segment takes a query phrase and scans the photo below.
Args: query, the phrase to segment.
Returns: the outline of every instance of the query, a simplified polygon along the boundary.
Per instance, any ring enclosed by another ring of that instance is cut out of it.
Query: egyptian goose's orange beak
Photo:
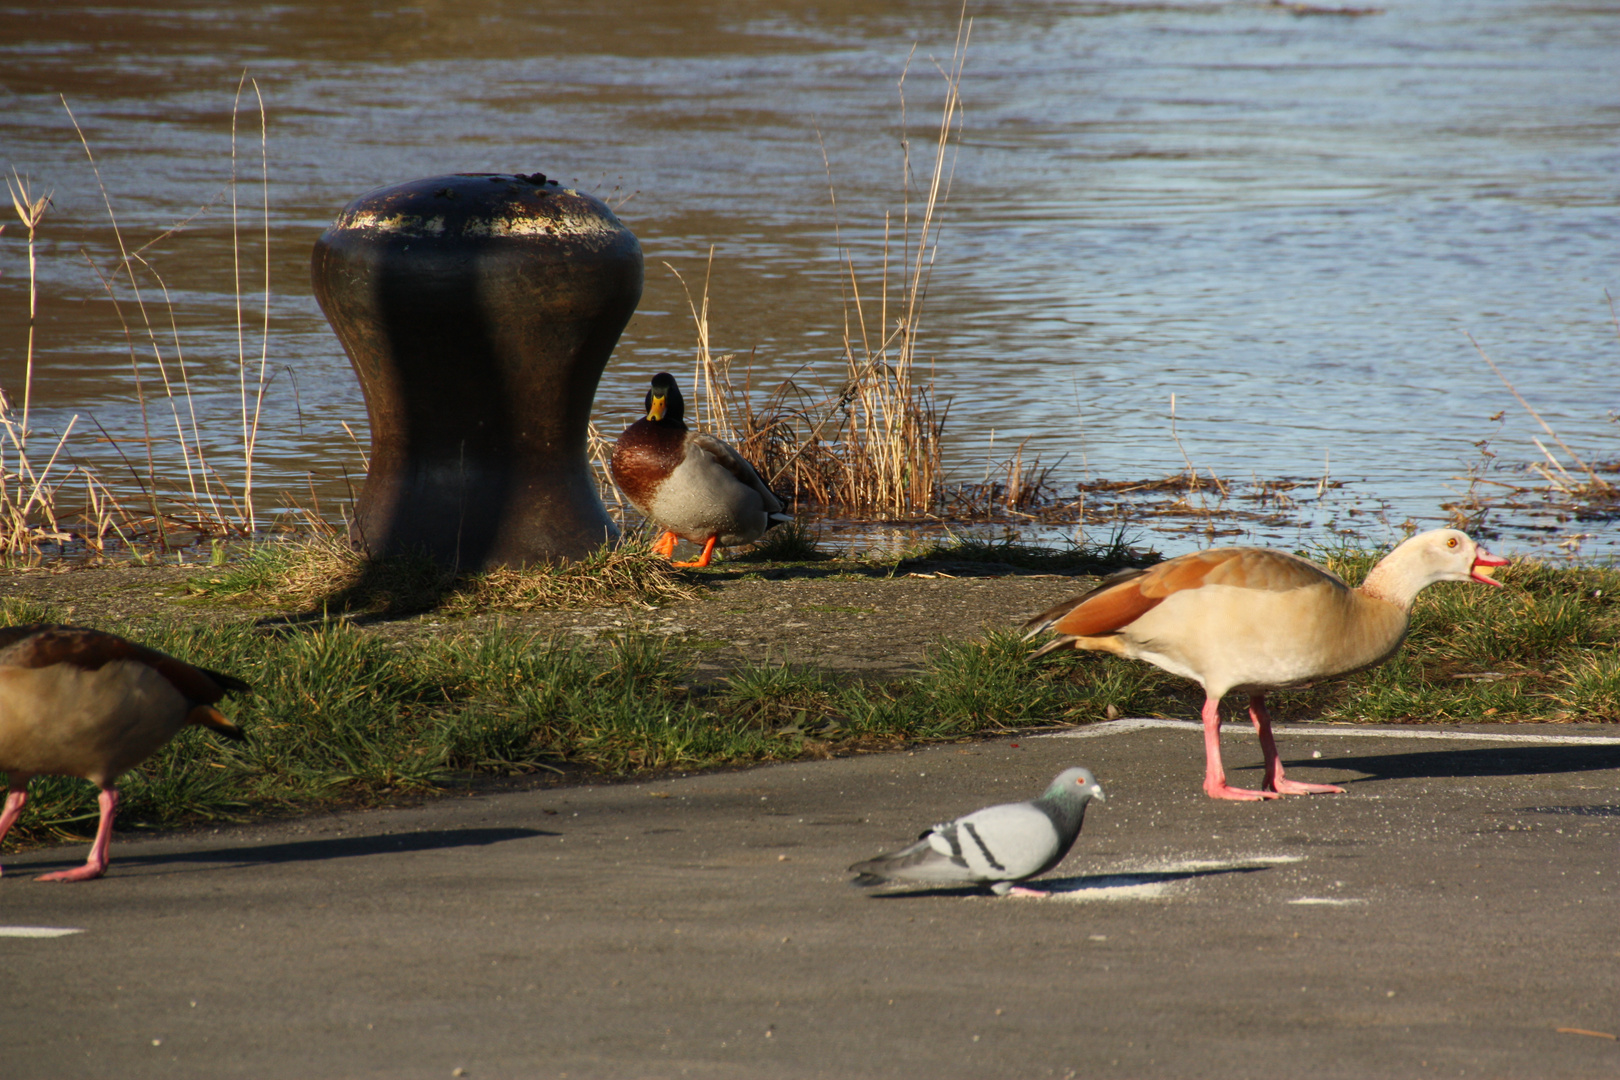
[[[1497,587],[1503,587],[1501,582],[1497,581],[1491,576],[1496,568],[1507,565],[1510,560],[1492,554],[1482,548],[1476,551],[1476,556],[1471,568],[1471,577],[1475,580]]]

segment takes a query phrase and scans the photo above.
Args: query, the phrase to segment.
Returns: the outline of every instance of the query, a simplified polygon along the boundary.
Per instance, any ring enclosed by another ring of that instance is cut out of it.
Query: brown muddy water
[[[1573,451],[1592,462],[1620,459],[1620,334],[1604,292],[1620,295],[1620,6],[1520,1],[1389,0],[1375,15],[1310,14],[1268,3],[1021,2],[968,4],[973,22],[962,89],[966,114],[919,340],[949,410],[947,461],[959,479],[975,479],[1022,440],[1066,483],[1157,478],[1192,465],[1236,483],[1296,477],[1290,515],[1239,525],[1258,542],[1300,543],[1350,528],[1375,541],[1446,519],[1471,467],[1499,483],[1538,486],[1536,437],[1561,453],[1473,350],[1470,332]],[[261,510],[341,497],[360,460],[343,423],[366,438],[359,388],[309,292],[308,257],[315,237],[356,193],[406,179],[454,171],[541,171],[602,195],[639,236],[647,259],[647,292],[601,385],[596,419],[611,434],[634,414],[646,375],[666,367],[690,381],[694,329],[679,279],[700,291],[711,246],[713,346],[751,360],[756,388],[792,375],[826,385],[840,375],[845,303],[840,236],[870,296],[879,283],[885,214],[898,230],[905,136],[924,175],[957,26],[954,6],[935,3],[458,3],[92,4],[8,3],[0,20],[0,163],[54,198],[39,235],[40,310],[31,416],[37,447],[78,417],[69,452],[115,481],[127,475],[109,436],[144,470],[145,442],[171,491],[186,484],[151,344],[138,335],[134,358],[99,275],[114,275],[119,244],[64,101],[83,128],[126,242],[150,264],[141,288],[174,380],[180,351],[209,462],[233,486],[242,482],[242,357],[271,373],[254,460]],[[1489,516],[1506,551],[1620,554],[1613,522],[1528,508]],[[0,238],[0,383],[21,398],[29,274],[23,230],[14,221]],[[237,188],[231,188],[233,101],[243,72],[258,84],[268,121],[262,190],[257,101],[251,84],[235,117]],[[129,285],[115,287],[126,320],[141,320]],[[1170,553],[1203,542],[1197,534],[1160,541]],[[242,267],[233,266],[233,190]]]

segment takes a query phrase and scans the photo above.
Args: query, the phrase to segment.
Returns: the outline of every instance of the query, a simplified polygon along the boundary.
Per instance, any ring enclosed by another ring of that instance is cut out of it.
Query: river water
[[[1233,482],[1287,477],[1344,481],[1291,524],[1248,527],[1254,540],[1299,544],[1351,526],[1375,540],[1443,521],[1470,468],[1502,483],[1538,485],[1536,437],[1579,473],[1479,356],[1472,336],[1575,455],[1596,463],[1620,459],[1620,334],[1604,291],[1620,293],[1620,6],[1521,0],[1393,0],[1371,15],[1309,14],[1262,2],[970,2],[962,128],[918,342],[949,410],[947,464],[968,480],[1021,440],[1065,480],[1158,478],[1192,465]],[[153,350],[129,284],[112,281],[133,350],[102,279],[116,270],[119,243],[73,119],[81,126],[126,245],[151,265],[141,291],[172,381],[185,371],[209,463],[230,486],[242,485],[244,356],[249,396],[262,358],[270,375],[254,455],[258,513],[267,520],[316,492],[328,510],[362,469],[347,427],[364,442],[364,405],[347,363],[310,294],[307,260],[315,237],[356,193],[399,180],[458,171],[541,171],[602,195],[642,240],[647,290],[601,385],[596,419],[610,433],[632,418],[649,372],[690,373],[695,332],[677,271],[699,292],[713,248],[710,311],[714,349],[752,357],[754,386],[838,376],[845,314],[840,235],[869,294],[880,278],[884,217],[900,220],[906,136],[917,181],[926,173],[958,24],[951,5],[915,2],[442,2],[123,5],[52,0],[9,4],[0,26],[0,163],[54,198],[38,233],[39,318],[31,408],[33,458],[77,415],[68,452],[114,481],[145,468],[146,431],[163,485],[186,486]],[[1620,553],[1613,523],[1552,513],[1498,512],[1498,548],[1605,557]],[[0,379],[16,405],[22,397],[29,274],[24,230],[14,221],[0,238]]]

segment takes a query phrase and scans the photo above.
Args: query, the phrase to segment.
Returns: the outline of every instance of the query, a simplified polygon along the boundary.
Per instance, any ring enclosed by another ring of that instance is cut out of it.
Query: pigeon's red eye
[[[1458,544],[1458,540],[1454,537],[1447,539],[1447,546],[1450,548],[1455,548]]]

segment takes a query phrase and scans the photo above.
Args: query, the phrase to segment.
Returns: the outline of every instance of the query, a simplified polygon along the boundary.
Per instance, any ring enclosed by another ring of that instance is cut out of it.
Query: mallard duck
[[[1206,757],[1205,792],[1215,799],[1255,800],[1288,794],[1339,793],[1343,788],[1286,780],[1274,741],[1264,697],[1269,690],[1362,671],[1385,662],[1397,651],[1407,631],[1411,604],[1420,590],[1437,581],[1474,581],[1500,587],[1489,575],[1508,560],[1489,553],[1460,531],[1444,528],[1412,536],[1379,562],[1356,589],[1329,571],[1295,555],[1266,549],[1237,547],[1196,552],[1108,578],[1090,592],[1056,606],[1028,621],[1026,640],[1050,628],[1057,636],[1033,656],[1064,648],[1102,651],[1147,662],[1202,685],[1207,696],[1202,711]],[[1249,713],[1261,743],[1265,764],[1262,791],[1228,786],[1219,749],[1220,699],[1233,689],[1250,693]]]
[[[739,545],[758,540],[771,527],[792,520],[752,466],[731,446],[712,435],[689,430],[684,420],[684,400],[673,376],[661,372],[654,376],[645,399],[645,416],[628,427],[618,440],[610,462],[611,475],[629,500],[644,516],[665,531],[653,547],[658,554],[671,557],[677,538],[704,545],[697,561],[673,564],[684,567],[708,567],[715,547]]]
[[[38,624],[0,628],[0,770],[8,774],[9,788],[0,819],[0,839],[9,830],[27,802],[27,782],[35,775],[65,775],[88,779],[100,788],[98,830],[87,861],[82,867],[41,876],[36,880],[68,882],[98,878],[106,871],[111,834],[119,798],[117,777],[153,754],[187,724],[203,725],[235,740],[245,736],[213,706],[229,691],[247,691],[249,685],[231,676],[203,669],[108,633],[75,627]]]

